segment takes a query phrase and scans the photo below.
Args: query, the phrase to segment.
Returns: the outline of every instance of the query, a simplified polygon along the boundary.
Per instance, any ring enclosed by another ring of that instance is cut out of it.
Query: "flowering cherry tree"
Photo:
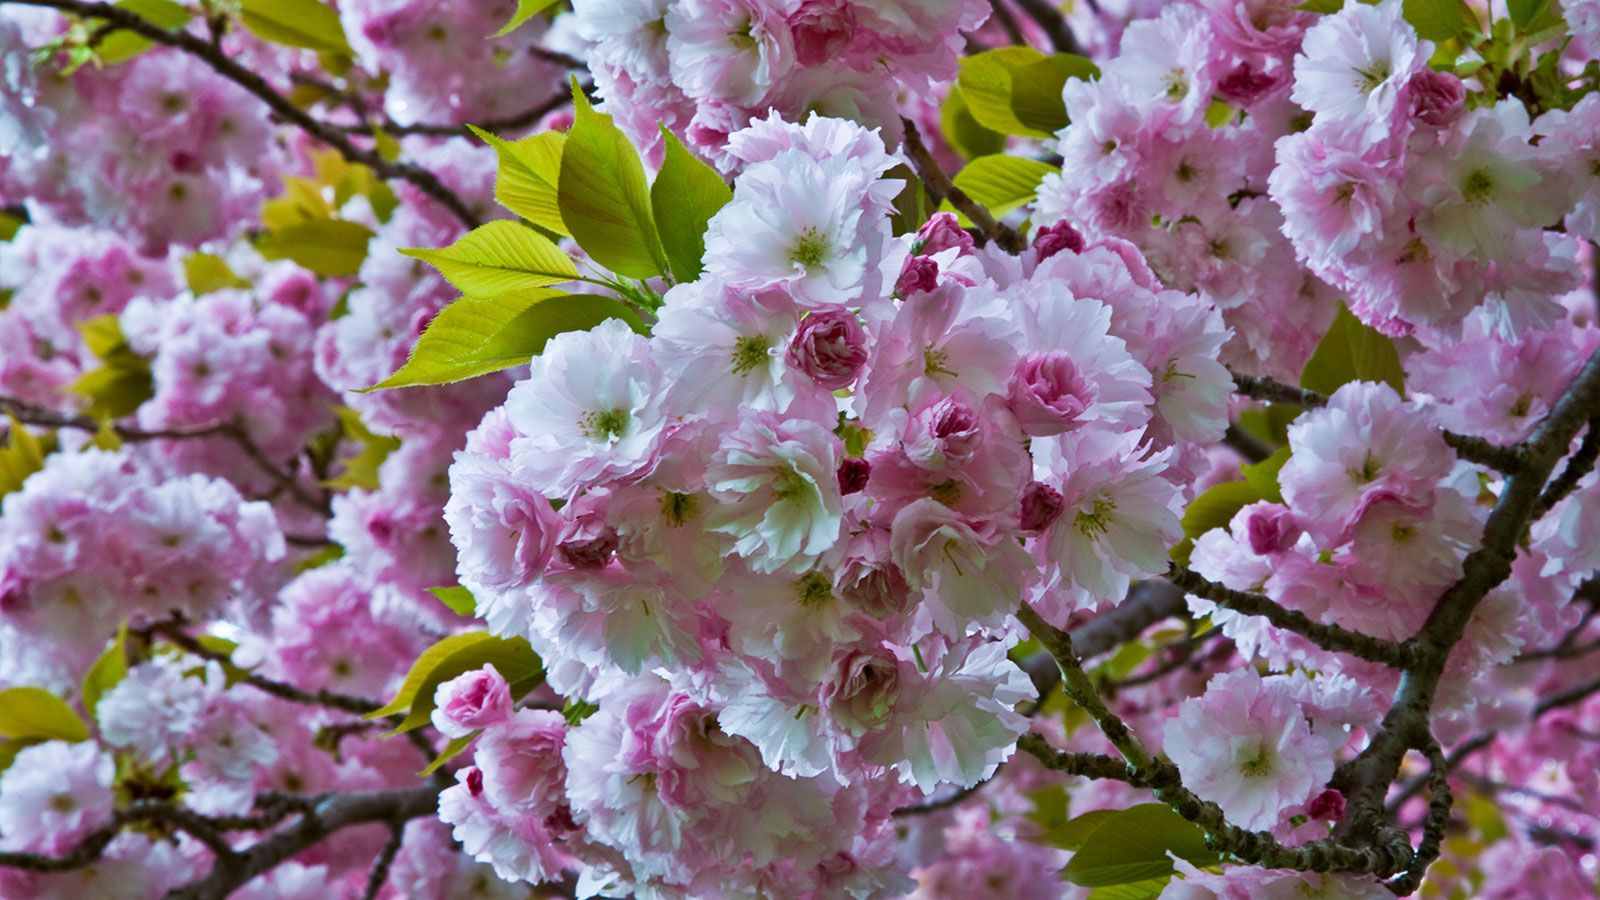
[[[1595,242],[1600,239],[1600,3],[1583,0],[1100,0],[495,0],[0,0],[0,898],[916,897],[920,898],[1575,897],[1600,895],[1600,361]]]

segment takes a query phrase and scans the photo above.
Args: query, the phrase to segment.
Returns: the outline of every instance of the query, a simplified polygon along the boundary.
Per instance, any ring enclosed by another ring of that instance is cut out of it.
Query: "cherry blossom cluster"
[[[1600,2],[1468,6],[1453,27],[1399,1],[576,0],[519,22],[530,5],[346,0],[277,33],[260,20],[275,4],[174,4],[190,16],[152,36],[77,1],[0,2],[0,897],[1092,897],[1077,881],[1098,822],[1153,807],[1206,846],[1173,845],[1164,897],[1586,896],[1594,893],[1600,688],[1600,329],[1596,328],[1592,243],[1600,238]],[[563,127],[569,89],[591,93],[656,170],[669,132],[731,180],[731,200],[709,219],[698,276],[607,273],[579,228],[541,231],[573,259],[583,294],[614,291],[629,312],[467,381],[374,391],[465,291],[401,249],[449,246],[518,200],[560,205],[560,144],[506,142]],[[951,105],[937,113],[967,54],[1018,42],[1086,54],[1099,73],[1066,81],[1055,137],[987,134],[996,156],[948,177],[983,124]],[[1019,210],[983,210],[981,172],[1052,170]],[[469,664],[439,663],[452,646],[488,647]]]
[[[729,139],[742,170],[730,202],[709,223],[705,275],[669,290],[649,339],[615,319],[590,332],[557,336],[455,459],[446,513],[465,584],[494,632],[527,637],[546,662],[552,686],[601,710],[571,730],[552,714],[494,712],[494,725],[564,747],[566,765],[539,774],[559,791],[530,810],[493,785],[503,743],[485,738],[442,810],[465,844],[508,876],[550,879],[575,857],[621,882],[691,893],[813,880],[824,895],[883,867],[889,834],[862,843],[907,790],[972,785],[995,772],[1025,724],[1012,709],[1032,688],[1006,656],[1009,614],[1025,595],[1058,617],[1120,601],[1133,578],[1159,574],[1178,530],[1188,455],[1223,430],[1229,379],[1215,356],[1226,335],[1216,310],[1196,297],[1161,289],[1135,249],[1113,238],[1090,246],[1068,227],[1048,233],[1021,259],[978,247],[945,213],[914,235],[892,238],[887,217],[900,182],[882,177],[892,163],[876,133],[834,118],[791,124],[772,116]],[[858,825],[817,831],[796,818],[806,808]],[[472,697],[504,695],[501,684],[470,688]]]
[[[964,44],[962,34],[980,27],[990,15],[989,5],[976,0],[661,0],[578,0],[574,5],[577,33],[588,45],[587,60],[599,93],[632,140],[658,162],[662,148],[658,128],[664,125],[726,171],[744,162],[728,145],[729,136],[774,109],[793,121],[812,111],[882,126],[893,144],[899,142],[899,108],[904,95],[924,95],[935,85],[953,80]]]

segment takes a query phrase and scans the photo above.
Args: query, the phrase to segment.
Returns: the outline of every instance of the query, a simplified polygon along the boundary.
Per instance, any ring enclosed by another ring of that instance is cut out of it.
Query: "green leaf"
[[[240,9],[242,25],[263,40],[288,46],[313,50],[322,53],[353,54],[343,30],[338,13],[330,6],[317,0],[243,0]]]
[[[471,592],[467,588],[459,586],[443,586],[430,588],[429,592],[457,614],[467,618],[475,617],[476,602]]]
[[[1186,539],[1172,549],[1170,556],[1177,562],[1187,564],[1195,539],[1213,529],[1227,526],[1235,514],[1244,506],[1263,499],[1261,493],[1246,480],[1224,482],[1213,486],[1196,497],[1186,509],[1181,520]]]
[[[409,731],[428,723],[434,704],[434,695],[439,685],[464,673],[492,664],[512,687],[515,700],[542,681],[542,662],[524,638],[502,639],[483,632],[471,632],[447,637],[426,650],[412,666],[394,699],[384,707],[367,715],[369,719],[405,713],[404,719],[391,733],[396,734]]]
[[[1119,813],[1119,810],[1102,809],[1090,811],[1069,820],[1038,837],[1035,842],[1043,845],[1074,852],[1080,849],[1092,833],[1109,819]]]
[[[966,108],[977,123],[995,132],[1046,139],[1068,123],[1062,97],[1062,87],[1069,78],[1089,79],[1098,75],[1098,68],[1086,58],[1069,54],[1046,55],[1030,47],[1012,46],[987,51],[963,59],[958,81]]]
[[[222,258],[209,253],[195,252],[186,257],[183,262],[184,273],[191,292],[197,296],[223,289],[250,287],[250,282],[238,276]]]
[[[1325,394],[1331,394],[1344,384],[1354,381],[1386,382],[1404,395],[1404,373],[1394,343],[1387,337],[1359,321],[1341,304],[1334,320],[1303,369],[1300,381],[1303,387]]]
[[[452,383],[525,363],[542,351],[548,339],[565,332],[586,330],[612,318],[620,318],[634,326],[639,322],[630,307],[615,299],[598,295],[558,295],[547,292],[530,291],[489,300],[461,299],[443,309],[419,340],[405,366],[372,389]]]
[[[320,276],[341,277],[356,275],[367,255],[368,243],[374,233],[364,225],[339,219],[324,218],[299,222],[261,236],[255,242],[256,249],[267,260],[289,259]]]
[[[680,282],[691,282],[700,276],[704,252],[704,236],[709,222],[716,212],[732,199],[732,191],[720,175],[685,148],[675,135],[662,126],[665,149],[664,159],[650,192],[653,215],[674,278]]]
[[[172,0],[119,0],[115,6],[133,13],[162,29],[173,30],[186,24],[191,16],[190,10]],[[106,35],[96,48],[100,62],[106,65],[115,65],[133,58],[154,46],[154,41],[129,30],[117,30]]]
[[[30,741],[0,740],[0,774],[11,766],[19,752],[27,746],[38,742]]]
[[[1092,889],[1086,900],[1152,900],[1160,895],[1171,880],[1172,874],[1129,883],[1099,887]]]
[[[891,217],[892,232],[896,236],[915,233],[937,209],[925,184],[908,165],[901,163],[891,168],[886,174],[886,178],[901,180],[905,184],[895,199],[895,210]]]
[[[1324,14],[1336,13],[1342,10],[1345,0],[1308,0],[1295,7],[1299,10]]]
[[[578,274],[572,260],[549,240],[530,227],[514,221],[495,220],[473,230],[448,247],[439,249],[403,249],[401,253],[430,263],[463,294],[474,299],[489,299],[512,293],[577,279]]]
[[[88,371],[69,387],[70,391],[88,400],[87,411],[92,417],[104,420],[115,419],[131,414],[145,401],[154,396],[154,386],[148,362],[128,345],[121,331],[118,317],[113,313],[77,323],[89,351],[102,362],[101,366]]]
[[[609,116],[595,111],[573,79],[572,86],[576,118],[565,142],[558,181],[558,192],[562,218],[574,238],[590,257],[616,274],[637,278],[650,278],[668,271],[668,263],[653,219],[650,194],[639,155]]]
[[[495,150],[498,158],[495,192],[495,198],[501,205],[532,223],[560,235],[571,236],[561,217],[558,196],[558,181],[565,135],[554,131],[540,133],[515,142],[507,141],[474,126],[467,126]]]
[[[0,449],[0,498],[20,489],[29,476],[43,468],[46,453],[42,443],[32,434],[19,419],[9,415],[7,443]]]
[[[1528,25],[1533,22],[1548,5],[1550,0],[1507,0],[1506,5],[1512,21],[1519,29],[1526,30]]]
[[[0,691],[0,738],[16,740],[63,740],[73,742],[85,740],[89,737],[89,730],[82,718],[64,701],[44,689],[35,687],[16,687]]]
[[[1203,831],[1162,804],[1141,804],[1103,818],[1098,826],[1088,835],[1063,872],[1069,881],[1083,886],[1094,887],[1135,883],[1169,875],[1174,870],[1169,852],[1201,867],[1213,864],[1220,858],[1206,848]]]
[[[459,738],[452,739],[425,768],[418,772],[419,776],[430,776],[447,762],[465,750],[482,731],[474,731],[469,734]]]
[[[993,155],[975,158],[953,177],[955,185],[985,207],[998,218],[1032,201],[1043,178],[1058,169],[1045,163],[1026,158],[1003,155]]]
[[[1284,503],[1279,480],[1279,473],[1290,457],[1292,448],[1283,445],[1275,451],[1266,459],[1254,464],[1247,463],[1241,465],[1241,470],[1247,483],[1265,500],[1275,503]]]
[[[100,698],[124,679],[127,672],[127,626],[125,621],[119,628],[116,636],[108,647],[91,665],[84,676],[81,689],[81,702],[89,717],[93,719]]]
[[[536,15],[554,4],[557,0],[517,0],[517,8],[511,19],[499,30],[495,33],[494,37],[502,37],[510,33]]]
[[[374,433],[365,425],[357,411],[346,406],[340,406],[334,410],[341,423],[344,435],[358,446],[358,452],[346,460],[344,470],[340,475],[324,482],[324,486],[335,489],[357,489],[374,490],[379,487],[378,468],[389,455],[399,448],[401,442],[398,438]]]
[[[1404,19],[1414,27],[1420,37],[1434,41],[1443,41],[1456,37],[1478,26],[1476,17],[1462,0],[1403,0],[1402,9]]]
[[[958,85],[951,85],[941,109],[941,129],[949,146],[965,158],[971,159],[1000,152],[1005,148],[1006,136],[984,126],[974,118]]]

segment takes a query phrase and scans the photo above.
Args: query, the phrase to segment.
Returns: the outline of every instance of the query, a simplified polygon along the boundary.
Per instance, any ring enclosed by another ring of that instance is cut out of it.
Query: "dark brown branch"
[[[390,822],[390,835],[372,868],[369,875],[364,894],[364,900],[377,900],[387,879],[390,868],[404,840],[404,821]]]
[[[1229,369],[1235,384],[1235,392],[1242,396],[1265,402],[1293,404],[1308,408],[1320,407],[1326,404],[1328,398],[1315,391],[1284,384],[1268,377],[1244,374]],[[1504,447],[1479,437],[1441,430],[1444,439],[1463,459],[1493,468],[1507,474],[1517,471],[1523,462],[1519,447]]]
[[[273,463],[253,440],[245,428],[234,421],[190,428],[147,429],[109,422],[110,429],[123,441],[133,443],[160,440],[189,440],[213,438],[229,440],[237,444],[242,452],[278,486],[308,508],[326,514],[330,511],[328,498],[313,495],[302,486],[292,473]],[[0,396],[0,413],[8,413],[22,423],[39,427],[97,432],[108,425],[91,417],[67,415],[27,404],[8,396]]]
[[[909,119],[902,118],[905,134],[903,148],[912,168],[928,189],[936,204],[946,199],[969,220],[986,237],[993,240],[1009,253],[1018,254],[1027,248],[1027,242],[1018,232],[996,219],[989,211],[958,188],[944,172],[923,142],[916,124]]]
[[[1152,624],[1187,612],[1183,592],[1169,582],[1157,580],[1141,582],[1132,587],[1124,602],[1082,626],[1073,629],[1073,639],[1082,659],[1090,659],[1131,641]],[[1041,698],[1059,685],[1060,669],[1047,652],[1025,660],[1023,664]]]
[[[1016,4],[1046,32],[1057,52],[1083,55],[1083,50],[1062,13],[1052,0],[1015,0]]]
[[[296,126],[313,138],[335,149],[348,161],[366,166],[381,178],[403,180],[413,185],[449,210],[469,229],[481,224],[480,218],[431,171],[409,162],[385,160],[376,149],[357,146],[342,129],[312,117],[271,86],[262,76],[235,61],[207,40],[180,30],[167,30],[150,22],[128,8],[105,3],[80,0],[0,0],[23,5],[50,8],[82,17],[100,19],[117,28],[132,32],[153,42],[179,49],[199,59],[219,74],[260,99],[280,118]]]
[[[1344,790],[1354,816],[1341,823],[1341,834],[1357,829],[1362,818],[1370,821],[1382,807],[1387,786],[1393,782],[1407,749],[1426,746],[1432,739],[1429,725],[1433,700],[1451,650],[1459,642],[1481,599],[1510,576],[1517,549],[1554,467],[1568,449],[1577,431],[1600,411],[1600,354],[1598,350],[1587,362],[1547,416],[1518,448],[1522,464],[1505,482],[1484,527],[1479,547],[1465,557],[1461,579],[1444,592],[1419,632],[1407,642],[1408,658],[1396,695],[1373,741],[1354,759],[1340,767],[1333,782]]]
[[[1575,490],[1583,477],[1593,470],[1600,455],[1600,418],[1590,419],[1584,437],[1578,449],[1569,459],[1560,474],[1549,483],[1541,494],[1531,517],[1536,522]]]
[[[1267,445],[1234,422],[1229,422],[1224,437],[1224,443],[1237,452],[1250,463],[1258,463],[1268,458],[1273,451]]]
[[[1276,627],[1299,634],[1323,649],[1352,655],[1362,659],[1394,667],[1401,666],[1405,659],[1402,646],[1366,634],[1314,621],[1302,613],[1283,607],[1264,595],[1235,590],[1207,579],[1192,570],[1174,563],[1169,569],[1167,578],[1187,592],[1211,601],[1224,608],[1248,615],[1263,617]]]
[[[315,705],[363,715],[381,708],[383,704],[369,699],[323,690],[312,692],[304,691],[289,684],[252,673],[244,673],[239,682],[284,700],[305,705]],[[232,662],[229,654],[210,649],[182,630],[182,623],[168,619],[130,630],[133,633],[148,636],[159,636],[188,653],[206,660],[222,663]]]
[[[348,827],[375,822],[397,824],[434,813],[440,786],[434,783],[422,787],[389,791],[355,792],[329,796],[301,815],[299,819],[255,844],[218,858],[209,876],[167,894],[168,900],[221,900],[242,884],[271,869],[336,832]]]
[[[1033,756],[1047,769],[1069,775],[1099,779],[1121,781],[1137,787],[1146,786],[1140,774],[1124,761],[1102,754],[1061,751],[1052,746],[1040,735],[1034,732],[1028,732],[1018,739],[1018,749]]]
[[[475,124],[482,129],[498,135],[520,131],[536,124],[546,116],[570,104],[572,95],[563,91],[521,113],[499,119],[490,119]],[[425,123],[397,123],[386,117],[375,126],[393,136],[418,135],[444,137],[464,137],[476,140],[476,135],[465,125]],[[344,131],[354,134],[369,134],[375,125],[363,123],[339,126]],[[586,82],[579,85],[586,95],[592,90],[592,85]]]

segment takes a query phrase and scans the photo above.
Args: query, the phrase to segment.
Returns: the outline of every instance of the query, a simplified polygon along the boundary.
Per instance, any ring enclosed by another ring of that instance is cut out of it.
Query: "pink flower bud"
[[[1294,545],[1303,531],[1293,513],[1285,507],[1263,503],[1255,505],[1248,514],[1246,521],[1246,531],[1251,550],[1258,555],[1268,555],[1285,551]]]
[[[920,256],[912,256],[907,258],[901,273],[896,283],[895,294],[902,298],[910,297],[916,293],[934,290],[938,284],[939,266],[932,258]]]
[[[1019,360],[1008,383],[1007,404],[1020,423],[1024,432],[1031,436],[1050,436],[1068,431],[1093,404],[1098,396],[1098,387],[1086,378],[1067,355],[1058,350],[1044,353],[1030,353]]]
[[[1337,821],[1343,817],[1346,805],[1346,799],[1340,791],[1330,788],[1313,798],[1307,806],[1307,814],[1311,819],[1331,821]]]
[[[1460,78],[1450,73],[1424,68],[1411,77],[1401,91],[1402,101],[1411,117],[1425,124],[1439,128],[1449,127],[1459,116],[1464,106],[1465,87]]]
[[[567,522],[560,535],[557,551],[564,561],[575,568],[594,569],[601,568],[608,564],[619,543],[619,538],[615,530],[594,511],[590,510],[579,514]]]
[[[1059,518],[1064,508],[1064,498],[1060,492],[1048,485],[1035,480],[1024,488],[1021,503],[1020,527],[1024,532],[1037,533],[1044,531]]]
[[[837,472],[838,484],[842,495],[850,495],[861,491],[866,487],[870,474],[871,468],[870,464],[866,459],[858,458],[844,458],[840,463]]]
[[[918,414],[913,421],[904,444],[905,455],[912,463],[925,470],[936,471],[959,467],[971,459],[981,441],[982,433],[980,419],[972,409],[958,400],[947,397]]]
[[[512,712],[512,700],[508,684],[492,664],[467,672],[439,685],[435,692],[435,708],[432,714],[432,722],[441,733],[451,738],[464,737],[474,731],[500,724],[508,720]]]
[[[855,379],[868,359],[867,338],[855,314],[843,309],[829,309],[811,313],[802,322],[788,348],[787,358],[790,365],[808,376],[819,385],[829,390],[847,388]]]
[[[471,767],[466,771],[465,778],[465,782],[469,791],[473,797],[478,797],[482,795],[483,791],[483,776],[481,770],[476,767]]]
[[[1083,252],[1086,246],[1083,237],[1072,225],[1064,221],[1042,228],[1036,233],[1033,243],[1040,261],[1050,258],[1063,250],[1069,250],[1075,254]]]
[[[1248,107],[1280,85],[1283,81],[1278,77],[1258,70],[1249,62],[1242,62],[1219,80],[1217,86],[1217,94],[1224,100],[1244,107]]]
[[[937,212],[920,228],[913,246],[913,253],[922,256],[930,256],[951,248],[959,248],[962,255],[970,252],[976,247],[972,236],[959,226],[956,215],[950,212]]]

